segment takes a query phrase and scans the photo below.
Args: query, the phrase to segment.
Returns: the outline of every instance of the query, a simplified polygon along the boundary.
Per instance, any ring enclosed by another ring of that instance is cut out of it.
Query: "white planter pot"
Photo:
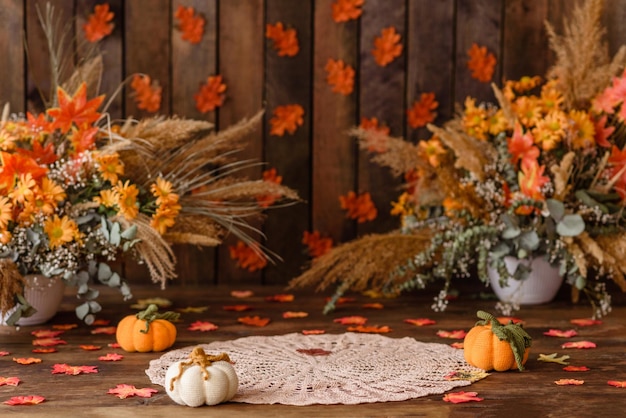
[[[556,295],[562,284],[564,278],[559,275],[559,270],[558,266],[553,266],[543,257],[521,260],[511,256],[506,256],[504,261],[508,271],[512,274],[516,269],[519,263],[530,264],[531,271],[525,280],[508,279],[505,287],[500,286],[499,281],[500,277],[496,269],[489,267],[488,272],[492,289],[501,301],[523,305],[543,304],[552,301]]]
[[[24,297],[38,312],[28,317],[23,317],[19,319],[16,325],[26,326],[43,324],[52,318],[57,312],[61,304],[63,298],[65,287],[65,282],[60,278],[51,278],[41,275],[26,275],[24,278],[26,282],[24,290]],[[4,317],[0,315],[0,323],[5,325],[5,320],[14,312],[11,309]]]

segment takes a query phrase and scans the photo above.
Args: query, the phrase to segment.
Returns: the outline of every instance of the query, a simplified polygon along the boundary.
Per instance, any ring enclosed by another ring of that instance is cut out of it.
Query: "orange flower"
[[[138,215],[139,209],[137,203],[137,198],[139,191],[137,187],[128,180],[123,184],[120,180],[114,189],[118,194],[118,198],[117,203],[119,207],[119,212],[128,220],[132,220]]]
[[[138,109],[142,109],[151,112],[157,112],[161,106],[162,88],[157,81],[151,81],[151,79],[148,75],[138,74],[133,77],[131,82],[131,86],[135,100]]]
[[[534,144],[534,140],[532,136],[529,132],[523,133],[520,123],[516,123],[513,135],[508,142],[508,150],[511,155],[513,164],[516,164],[521,161],[528,161],[526,162],[536,161],[540,153],[539,149]]]
[[[438,108],[439,104],[435,99],[434,93],[431,92],[427,93],[422,93],[419,101],[414,102],[412,107],[407,112],[409,125],[414,129],[425,126],[436,118],[437,114],[434,110]]]
[[[46,220],[44,224],[44,229],[49,239],[49,246],[53,249],[56,247],[72,241],[79,236],[78,226],[74,221],[66,216],[60,219],[58,215],[54,215],[53,218]]]
[[[47,113],[53,120],[53,127],[58,128],[64,133],[68,132],[73,124],[80,127],[86,124],[90,124],[98,120],[101,114],[96,111],[104,99],[104,95],[99,96],[91,100],[87,101],[87,84],[83,82],[72,97],[60,86],[57,90],[57,95],[59,107],[47,109]]]
[[[303,244],[307,245],[309,255],[314,258],[321,256],[328,252],[333,246],[332,238],[326,237],[322,237],[319,231],[314,231],[310,234],[308,231],[304,231],[302,241]]]
[[[215,110],[215,108],[220,106],[223,104],[225,97],[226,85],[222,83],[222,75],[218,75],[214,76],[208,76],[206,84],[200,86],[200,90],[194,96],[196,103],[196,107],[200,112],[204,113]]]
[[[365,0],[336,0],[332,5],[332,10],[333,20],[338,23],[345,22],[351,20],[356,19],[362,14],[362,10],[360,8],[363,4]]]
[[[351,190],[347,195],[339,197],[341,208],[347,211],[347,217],[351,219],[356,219],[360,223],[373,220],[377,217],[377,210],[372,201],[369,192],[362,193],[358,196]]]
[[[521,192],[528,197],[535,200],[543,200],[544,198],[541,190],[543,186],[549,182],[550,178],[543,175],[546,166],[540,166],[536,160],[524,161],[521,166],[521,170],[518,174],[518,179]]]
[[[229,249],[231,259],[236,260],[238,267],[245,269],[251,272],[262,269],[267,265],[267,260],[261,255],[259,251],[252,248],[239,240],[236,246],[230,246]]]
[[[391,62],[397,57],[401,55],[403,47],[400,41],[400,36],[396,31],[395,27],[392,26],[381,30],[381,37],[374,38],[374,49],[372,53],[378,65],[385,66]]]
[[[99,155],[96,158],[96,162],[97,160],[99,170],[104,180],[108,180],[112,184],[116,184],[118,180],[118,175],[124,175],[124,166],[117,153],[113,153],[115,154]]]
[[[274,109],[273,114],[274,115],[270,121],[271,126],[270,135],[283,136],[287,132],[290,134],[294,134],[298,126],[302,126],[303,122],[304,108],[298,104],[289,104],[291,105],[278,106]]]
[[[421,156],[427,160],[429,164],[433,167],[438,167],[440,163],[439,156],[447,154],[440,140],[434,136],[430,140],[426,141],[420,141],[418,145],[418,151]]]
[[[292,28],[284,29],[284,25],[278,21],[275,25],[269,24],[266,25],[266,38],[273,40],[273,48],[278,51],[278,56],[295,56],[299,51],[299,45],[296,30]]]
[[[94,13],[89,16],[87,23],[83,24],[83,29],[86,39],[90,42],[96,42],[111,34],[114,28],[114,23],[108,23],[114,19],[114,13],[110,11],[110,7],[108,3],[102,3],[104,4],[95,5]]]
[[[375,117],[369,119],[364,117],[362,117],[359,127],[362,129],[369,131],[369,135],[365,139],[367,143],[368,151],[382,153],[387,150],[387,138],[390,132],[390,128],[385,125],[379,126],[379,120]]]
[[[196,44],[200,42],[204,33],[205,20],[202,16],[198,15],[193,7],[185,7],[180,5],[175,13],[175,17],[178,21],[178,28],[182,33],[182,39],[187,41],[192,44]]]
[[[272,183],[281,184],[282,182],[282,176],[278,176],[275,168],[270,169],[263,172],[263,181]],[[272,205],[276,200],[280,198],[280,195],[257,195],[257,201],[260,207],[268,207]]]
[[[84,127],[77,130],[74,130],[69,138],[72,145],[72,151],[69,155],[77,155],[94,148],[96,140],[96,136],[100,128],[94,127],[86,128]]]
[[[474,42],[468,51],[469,59],[466,66],[471,70],[471,76],[480,81],[485,83],[491,81],[496,63],[496,59],[494,55],[488,52],[486,47],[480,47]]]
[[[326,80],[329,85],[333,86],[332,92],[348,95],[352,93],[354,85],[354,81],[355,71],[351,66],[347,65],[341,60],[337,60],[329,59],[325,67],[327,75]]]

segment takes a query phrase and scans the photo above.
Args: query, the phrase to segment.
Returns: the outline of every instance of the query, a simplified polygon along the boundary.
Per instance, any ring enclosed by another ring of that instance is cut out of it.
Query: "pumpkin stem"
[[[185,370],[193,365],[197,365],[201,368],[204,381],[209,380],[210,376],[207,368],[211,366],[213,362],[222,361],[232,362],[226,353],[222,353],[218,355],[207,355],[201,346],[198,346],[193,349],[189,356],[189,361],[179,363],[179,373],[170,382],[170,390],[174,391],[174,382],[182,377]]]
[[[520,371],[524,370],[523,361],[523,357],[526,349],[530,347],[532,342],[532,339],[528,333],[519,324],[515,324],[511,321],[506,325],[502,325],[495,316],[482,310],[477,312],[477,316],[483,320],[477,322],[477,325],[488,325],[490,322],[492,332],[502,341],[507,341],[510,345],[515,358],[516,363]]]
[[[146,322],[146,329],[139,331],[143,333],[148,333],[151,322],[158,319],[162,319],[170,321],[174,321],[178,319],[181,314],[169,311],[164,313],[159,313],[157,304],[150,304],[145,310],[138,313],[136,315],[137,318]]]

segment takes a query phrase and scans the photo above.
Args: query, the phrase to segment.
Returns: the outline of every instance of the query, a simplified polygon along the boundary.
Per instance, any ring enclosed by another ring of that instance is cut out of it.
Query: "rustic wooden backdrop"
[[[242,156],[265,161],[283,177],[283,183],[299,191],[305,203],[271,212],[263,227],[267,237],[265,244],[285,260],[254,274],[237,268],[227,252],[230,241],[216,249],[178,248],[180,283],[285,284],[300,273],[309,260],[301,241],[303,232],[317,230],[339,243],[363,234],[386,231],[397,227],[397,219],[390,216],[390,202],[397,198],[399,182],[369,160],[344,132],[359,123],[361,117],[376,117],[391,127],[391,134],[414,142],[427,137],[424,129],[414,130],[407,125],[406,110],[424,92],[434,92],[439,103],[437,123],[448,119],[468,94],[489,101],[492,97],[489,85],[471,78],[466,66],[467,51],[473,42],[486,46],[498,59],[494,81],[544,74],[553,60],[543,23],[549,21],[560,30],[564,14],[573,7],[575,0],[365,0],[361,18],[344,23],[333,22],[330,0],[109,0],[115,23],[114,32],[99,43],[106,64],[102,91],[110,93],[127,77],[137,72],[147,73],[164,88],[160,113],[211,120],[219,130],[266,108],[265,123]],[[0,83],[0,102],[10,102],[13,111],[29,110],[38,98],[37,87],[49,88],[46,43],[37,19],[36,7],[42,0],[0,0],[0,56],[2,60]],[[370,192],[380,214],[375,221],[361,224],[346,218],[337,198],[349,191]],[[196,110],[193,95],[209,75],[221,74],[228,86],[226,103],[215,111],[203,115]],[[304,124],[293,135],[269,136],[269,122],[273,107],[298,102],[305,110]],[[336,95],[326,83],[324,67],[329,58],[342,59],[357,70],[355,90],[350,96]],[[371,54],[374,38],[391,25],[402,35],[403,54],[386,67],[377,66]],[[197,46],[182,40],[173,15],[179,5],[193,7],[206,18],[205,35]],[[279,21],[297,30],[301,51],[294,57],[279,57],[265,34],[265,24]],[[626,42],[626,32],[622,29],[626,16],[626,0],[606,0],[604,17],[610,53]],[[100,0],[53,0],[49,2],[72,24],[77,38],[83,37],[81,26]],[[118,97],[111,108],[112,117],[145,116],[126,92]],[[142,269],[127,265],[127,272],[134,280],[146,275]],[[24,52],[24,37],[28,42],[29,55]]]

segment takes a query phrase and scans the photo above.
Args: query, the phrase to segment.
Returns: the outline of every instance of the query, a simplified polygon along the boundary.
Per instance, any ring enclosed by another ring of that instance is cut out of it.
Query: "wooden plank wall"
[[[547,20],[560,29],[564,13],[572,8],[572,0],[365,0],[361,18],[338,24],[332,20],[332,0],[109,0],[115,23],[114,33],[98,43],[106,64],[101,91],[111,94],[122,81],[139,71],[148,75],[163,87],[161,113],[209,120],[222,129],[265,108],[265,122],[241,157],[265,161],[283,177],[283,183],[297,189],[304,200],[302,204],[270,212],[262,228],[267,236],[266,245],[285,260],[253,274],[237,268],[229,256],[227,247],[232,241],[216,249],[199,249],[188,246],[177,247],[179,283],[285,284],[305,267],[309,260],[301,241],[303,232],[317,230],[340,244],[359,235],[387,231],[396,227],[398,221],[389,214],[391,201],[397,198],[400,181],[373,163],[344,132],[366,118],[376,117],[391,128],[391,134],[413,142],[429,137],[424,129],[411,129],[406,122],[406,109],[425,92],[434,92],[439,103],[437,123],[448,119],[468,94],[486,100],[492,100],[490,86],[472,79],[466,67],[467,51],[473,42],[486,46],[497,58],[495,81],[545,73],[553,58],[548,46],[543,22]],[[36,110],[40,106],[39,91],[50,93],[47,46],[38,21],[36,5],[43,6],[43,0],[0,0],[0,54],[3,58],[0,101],[10,103],[14,111]],[[71,52],[83,38],[82,25],[99,0],[48,0],[65,19],[71,34],[65,46]],[[193,95],[209,75],[221,74],[228,86],[226,103],[215,111],[203,114],[194,107]],[[351,191],[371,193],[379,214],[375,221],[361,224],[346,218],[337,198]],[[305,109],[304,123],[294,134],[281,137],[269,135],[271,112],[276,106],[297,103]],[[402,38],[403,54],[386,67],[377,66],[371,54],[374,39],[388,26],[394,26]],[[347,96],[333,93],[327,84],[324,68],[329,58],[340,59],[356,69],[355,91]],[[301,51],[294,57],[279,57],[265,34],[265,24],[280,22],[297,30]],[[177,7],[192,6],[207,20],[201,43],[194,45],[182,40],[174,18]],[[626,41],[622,26],[626,13],[626,0],[606,0],[604,21],[607,26],[607,40],[611,54]],[[114,100],[109,110],[113,118],[149,115],[138,109],[126,90]],[[126,264],[127,274],[137,281],[147,274],[141,267]],[[248,173],[259,177],[262,167]],[[29,46],[27,55],[23,47],[24,36]]]

